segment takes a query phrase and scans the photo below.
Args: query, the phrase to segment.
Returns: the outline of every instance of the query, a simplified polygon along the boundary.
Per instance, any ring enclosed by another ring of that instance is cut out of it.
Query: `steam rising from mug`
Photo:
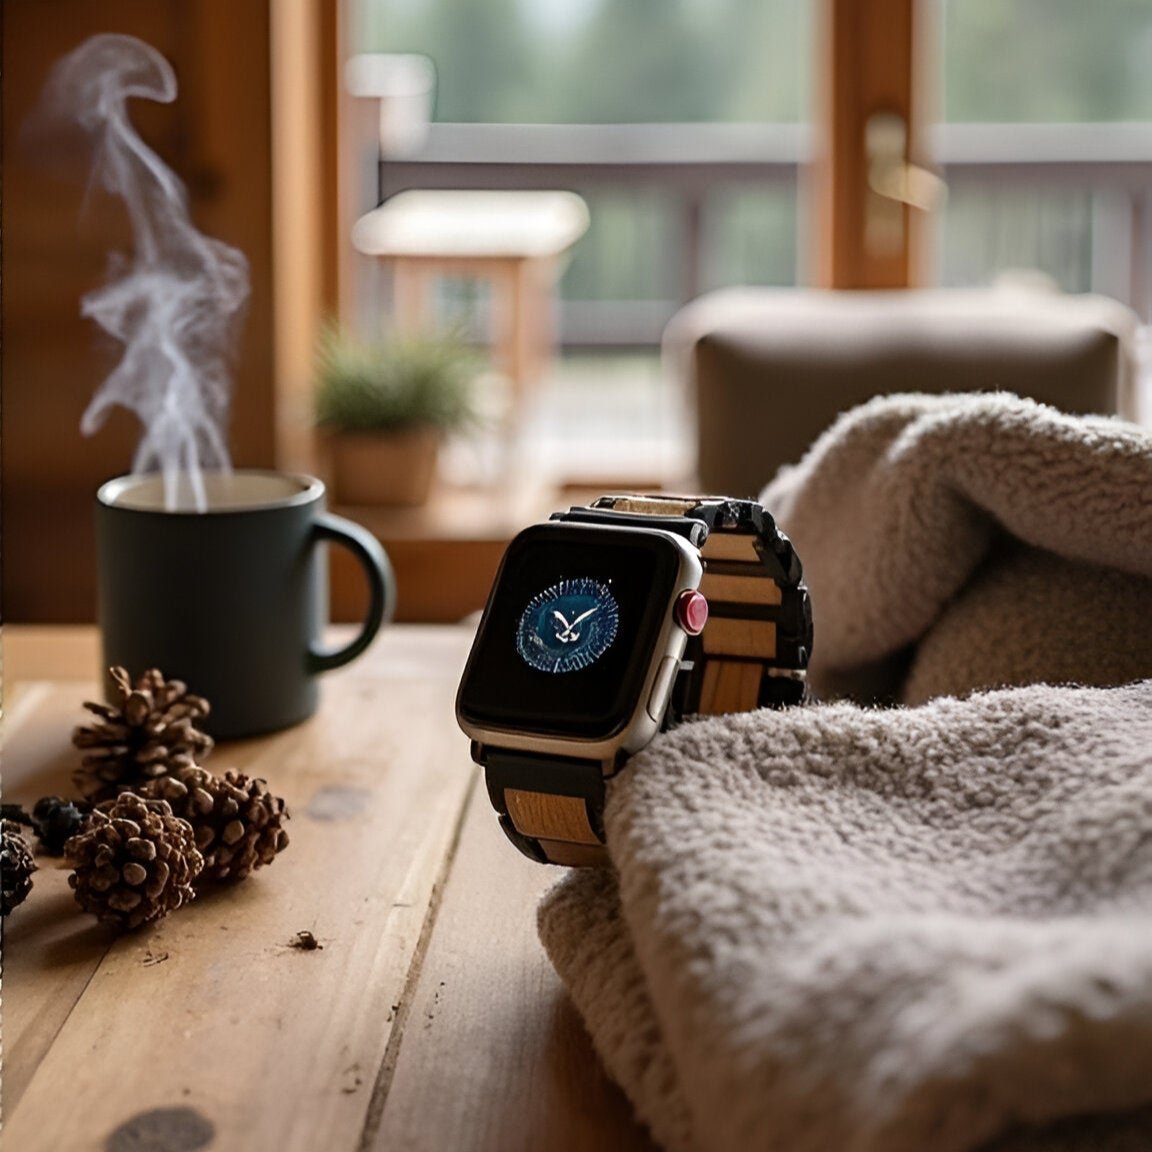
[[[41,115],[76,123],[94,147],[91,180],[125,201],[136,241],[133,257],[112,256],[109,284],[84,296],[81,311],[124,345],[124,356],[96,393],[81,420],[81,431],[88,436],[102,426],[110,409],[118,404],[136,413],[144,427],[131,470],[162,471],[167,508],[172,509],[191,498],[199,511],[206,507],[201,468],[230,470],[225,434],[231,390],[230,360],[248,288],[247,263],[242,253],[197,231],[190,222],[183,185],[134,131],[125,106],[131,96],[173,102],[178,88],[172,67],[157,51],[134,37],[104,33],[91,38],[56,64],[45,89]]]

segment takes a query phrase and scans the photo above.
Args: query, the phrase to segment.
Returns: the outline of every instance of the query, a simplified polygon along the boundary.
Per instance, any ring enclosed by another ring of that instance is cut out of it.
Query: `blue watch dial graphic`
[[[519,655],[531,667],[546,673],[572,672],[592,665],[610,648],[616,638],[619,625],[619,606],[609,586],[587,577],[563,579],[533,596],[522,613],[517,629],[516,644]]]

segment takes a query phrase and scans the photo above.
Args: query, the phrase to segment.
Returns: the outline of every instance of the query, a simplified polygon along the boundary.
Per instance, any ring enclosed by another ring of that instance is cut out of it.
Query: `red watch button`
[[[707,623],[709,612],[707,601],[703,594],[695,590],[685,590],[679,596],[675,604],[675,618],[679,626],[690,636],[700,635]]]

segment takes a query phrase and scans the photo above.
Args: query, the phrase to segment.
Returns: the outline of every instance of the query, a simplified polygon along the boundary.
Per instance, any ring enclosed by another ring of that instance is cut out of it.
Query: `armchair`
[[[875,292],[756,288],[725,289],[705,295],[682,308],[667,327],[663,349],[694,397],[698,427],[698,478],[702,490],[753,496],[769,481],[781,465],[796,461],[837,415],[881,393],[1007,391],[1074,413],[1103,413],[1135,418],[1135,346],[1138,318],[1126,307],[1105,297],[1008,286],[985,289],[935,289]]]

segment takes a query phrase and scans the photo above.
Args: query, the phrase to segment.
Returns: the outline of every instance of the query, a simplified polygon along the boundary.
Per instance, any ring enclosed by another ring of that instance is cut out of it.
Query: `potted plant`
[[[325,437],[335,500],[345,504],[418,505],[426,501],[435,472],[438,450],[446,433],[470,423],[474,416],[473,388],[474,360],[468,348],[455,336],[405,335],[374,341],[358,339],[337,329],[327,329],[322,336],[317,361],[316,420]]]

